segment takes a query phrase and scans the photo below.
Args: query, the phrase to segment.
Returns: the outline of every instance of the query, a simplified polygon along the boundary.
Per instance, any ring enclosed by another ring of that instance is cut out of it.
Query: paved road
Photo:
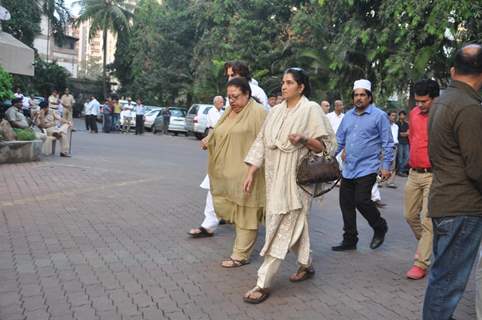
[[[76,319],[80,320],[101,319],[351,319],[419,319],[426,280],[416,282],[405,279],[404,274],[410,266],[415,246],[414,238],[402,217],[402,191],[382,189],[382,196],[388,205],[384,212],[390,227],[386,243],[375,251],[368,249],[371,232],[363,218],[359,218],[360,240],[357,252],[335,253],[329,249],[341,238],[341,217],[336,190],[312,206],[311,237],[316,278],[303,283],[293,284],[286,279],[296,268],[294,257],[290,254],[274,284],[273,296],[262,305],[254,306],[242,303],[241,295],[255,284],[256,272],[262,260],[257,254],[262,245],[264,232],[260,233],[252,263],[241,268],[228,270],[220,267],[220,261],[229,255],[234,240],[231,226],[221,226],[215,237],[208,239],[189,239],[185,232],[201,222],[205,192],[198,187],[205,173],[206,156],[194,138],[146,135],[92,134],[77,132],[74,137],[73,158],[47,157],[42,162],[0,166],[0,320],[23,319]],[[457,320],[474,319],[474,286],[472,280],[456,313]],[[404,179],[398,179],[397,184],[403,185]]]

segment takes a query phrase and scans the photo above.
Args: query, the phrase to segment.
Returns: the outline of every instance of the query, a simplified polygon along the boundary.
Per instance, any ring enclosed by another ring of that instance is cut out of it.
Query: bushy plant
[[[23,129],[19,128],[13,128],[13,129],[16,134],[17,140],[20,141],[28,141],[35,140],[36,138],[36,136],[34,132],[31,128],[27,128]]]
[[[12,86],[12,79],[11,75],[7,72],[0,66],[0,101],[7,100],[5,99],[10,99],[13,97]]]

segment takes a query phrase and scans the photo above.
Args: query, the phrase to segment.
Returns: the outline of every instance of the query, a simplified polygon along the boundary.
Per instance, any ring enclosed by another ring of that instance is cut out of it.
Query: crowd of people
[[[356,250],[358,239],[356,212],[360,212],[374,230],[370,248],[375,250],[383,244],[389,228],[387,220],[383,218],[373,194],[375,186],[397,188],[393,180],[396,175],[407,178],[404,190],[404,216],[417,242],[417,248],[406,278],[418,281],[428,275],[428,281],[423,308],[423,320],[452,320],[455,309],[463,294],[479,252],[482,235],[482,133],[479,128],[482,121],[482,99],[478,92],[482,87],[482,46],[474,44],[465,46],[455,54],[453,66],[450,70],[452,81],[442,94],[437,81],[424,78],[414,84],[415,103],[408,114],[404,111],[386,113],[376,106],[370,80],[361,79],[354,82],[352,94],[352,108],[345,113],[342,100],[335,100],[332,113],[328,100],[319,104],[309,100],[311,89],[308,75],[302,68],[289,68],[283,73],[281,97],[276,94],[263,101],[264,92],[251,77],[247,65],[238,62],[226,64],[227,86],[227,107],[223,113],[223,96],[214,97],[214,105],[208,115],[209,134],[201,143],[201,148],[208,151],[208,172],[200,187],[208,190],[203,223],[188,232],[192,238],[212,237],[221,220],[234,225],[235,236],[231,255],[220,264],[225,268],[237,268],[249,263],[261,222],[266,226],[265,242],[260,254],[265,259],[258,270],[256,285],[242,297],[246,303],[258,304],[269,297],[274,277],[289,250],[297,255],[298,270],[289,277],[289,281],[298,282],[314,277],[315,271],[311,257],[309,230],[309,214],[313,197],[297,184],[296,173],[302,159],[309,153],[324,153],[337,157],[342,171],[339,189],[339,201],[343,223],[342,242],[332,247],[332,251]],[[482,272],[480,262],[477,272],[477,318],[482,318],[480,289]]]
[[[18,88],[12,101],[12,106],[5,111],[5,118],[10,124],[12,128],[26,129],[30,128],[35,133],[37,137],[43,140],[48,136],[55,138],[60,142],[61,148],[60,157],[71,157],[70,152],[70,135],[72,130],[74,130],[72,121],[73,107],[75,100],[67,87],[64,93],[60,98],[57,90],[53,90],[51,95],[46,100],[38,99],[33,96],[30,97],[23,95],[20,88]]]

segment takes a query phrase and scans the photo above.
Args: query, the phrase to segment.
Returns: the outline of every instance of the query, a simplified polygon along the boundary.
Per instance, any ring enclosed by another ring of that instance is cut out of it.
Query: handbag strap
[[[333,184],[330,188],[326,189],[314,194],[310,192],[302,185],[298,184],[299,187],[305,192],[311,196],[315,198],[327,193],[334,189],[338,183],[341,179],[341,175]]]

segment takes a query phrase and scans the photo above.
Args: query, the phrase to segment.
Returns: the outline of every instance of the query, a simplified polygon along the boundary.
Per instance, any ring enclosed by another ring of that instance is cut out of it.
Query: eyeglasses
[[[235,101],[240,98],[241,94],[237,94],[239,95],[232,95],[227,97],[229,101]]]

